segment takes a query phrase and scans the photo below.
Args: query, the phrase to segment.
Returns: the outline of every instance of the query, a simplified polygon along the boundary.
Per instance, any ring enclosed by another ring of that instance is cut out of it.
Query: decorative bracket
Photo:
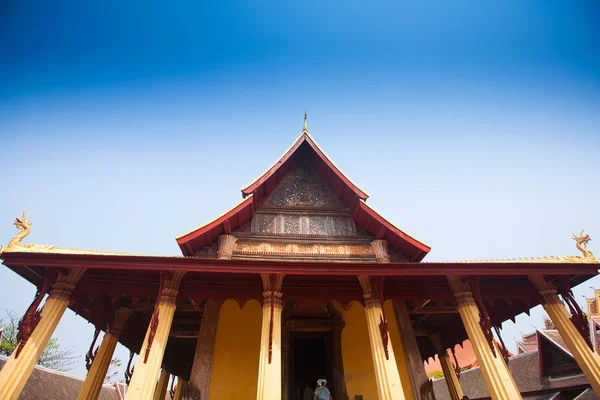
[[[378,292],[379,297],[381,305],[381,311],[382,313],[380,317],[379,329],[384,349],[386,360],[389,360],[389,339],[388,322],[385,316],[384,304],[385,300],[384,295],[384,276],[378,278],[377,286]]]
[[[470,284],[471,292],[473,293],[473,297],[479,309],[480,313],[480,325],[483,332],[487,340],[492,352],[494,356],[497,356],[493,342],[492,323],[482,298],[480,290],[480,280],[478,276],[476,277],[465,277],[464,280]]]
[[[161,273],[158,293],[155,305],[150,324],[150,331],[148,337],[148,343],[145,351],[143,363],[147,362],[152,345],[154,337],[155,336],[159,321],[159,307],[160,301],[165,283],[165,274]]]
[[[588,320],[578,304],[574,298],[568,278],[563,278],[558,280],[556,285],[558,293],[561,295],[568,307],[571,314],[571,321],[591,349],[593,350],[592,344],[590,340]]]
[[[134,351],[130,351],[130,355],[128,363],[126,369],[124,373],[125,378],[125,382],[128,386],[129,384],[132,376],[134,372],[134,366],[132,369],[131,364],[133,359],[134,353],[135,355]]]
[[[18,346],[16,350],[15,358],[19,357],[20,353],[31,335],[39,322],[41,318],[41,311],[37,311],[39,306],[44,297],[48,292],[56,276],[57,272],[53,269],[49,269],[45,274],[43,284],[36,292],[34,299],[28,308],[25,314],[18,323],[18,329],[17,338]]]
[[[100,328],[96,328],[93,338],[93,340],[88,351],[85,356],[86,362],[86,368],[89,373],[89,371],[98,351],[99,347],[100,346],[96,347],[95,351],[94,352],[94,347],[100,332]]]

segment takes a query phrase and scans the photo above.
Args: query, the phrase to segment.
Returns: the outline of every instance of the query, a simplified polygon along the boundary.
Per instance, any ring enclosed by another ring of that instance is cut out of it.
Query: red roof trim
[[[188,251],[185,251],[184,245],[194,239],[204,234],[209,232],[213,229],[224,223],[232,218],[248,207],[251,207],[253,202],[253,197],[248,197],[236,206],[219,217],[211,222],[192,231],[178,237],[176,240],[183,252],[187,255]]]
[[[307,142],[308,144],[328,167],[329,169],[335,173],[337,177],[361,199],[366,200],[369,196],[342,173],[313,140],[308,133],[304,132],[281,158],[275,162],[275,164],[256,180],[245,188],[242,189],[242,195],[245,197],[253,193],[273,175],[295,153],[303,142]]]
[[[408,243],[417,248],[424,253],[419,258],[419,262],[432,248],[426,244],[421,242],[399,229],[380,215],[372,208],[365,203],[360,201],[360,206],[366,213],[388,229],[389,231]]]
[[[418,263],[406,262],[383,263],[371,262],[339,262],[329,263],[316,261],[246,260],[224,260],[187,257],[111,255],[97,254],[74,254],[43,252],[5,252],[1,256],[4,265],[13,268],[29,265],[49,267],[74,268],[84,266],[90,269],[119,269],[148,271],[155,270],[162,270],[237,274],[274,273],[294,275],[345,276],[361,275],[392,276],[436,276],[459,275],[498,276],[508,275],[515,276],[525,276],[534,274],[572,276],[579,276],[582,281],[598,275],[598,270],[595,264],[575,263],[566,262],[562,263],[541,262],[537,263],[505,263],[491,262],[487,263],[435,262]]]

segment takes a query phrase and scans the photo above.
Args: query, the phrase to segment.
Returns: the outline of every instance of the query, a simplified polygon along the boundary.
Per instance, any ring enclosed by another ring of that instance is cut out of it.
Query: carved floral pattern
[[[267,200],[265,204],[269,206],[307,206],[337,209],[343,207],[336,197],[314,172],[309,166],[299,166],[291,170],[276,189]]]
[[[314,255],[337,256],[351,256],[374,257],[372,247],[368,244],[322,244],[300,243],[265,242],[253,241],[238,241],[234,254],[275,254],[298,255]]]

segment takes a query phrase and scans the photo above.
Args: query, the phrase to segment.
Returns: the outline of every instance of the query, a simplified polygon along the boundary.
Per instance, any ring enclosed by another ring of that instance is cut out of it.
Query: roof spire
[[[307,120],[307,112],[305,108],[304,119],[303,134],[304,132],[308,133]]]

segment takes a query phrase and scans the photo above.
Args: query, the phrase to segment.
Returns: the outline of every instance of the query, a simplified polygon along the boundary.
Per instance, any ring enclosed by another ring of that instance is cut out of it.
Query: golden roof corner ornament
[[[303,133],[305,132],[308,133],[307,120],[307,112],[305,108],[304,118]]]
[[[49,245],[21,244],[22,240],[30,234],[32,222],[27,216],[25,210],[21,216],[16,218],[13,224],[17,229],[17,232],[13,238],[9,242],[6,248],[4,246],[0,247],[0,254],[3,252],[23,249],[40,250],[51,250],[55,248],[55,246]]]
[[[572,234],[572,239],[576,241],[576,245],[577,249],[583,253],[583,257],[579,256],[568,256],[573,261],[581,261],[585,262],[596,261],[595,257],[591,251],[587,249],[587,243],[591,241],[589,234],[584,234],[584,230],[582,230],[579,235]]]

